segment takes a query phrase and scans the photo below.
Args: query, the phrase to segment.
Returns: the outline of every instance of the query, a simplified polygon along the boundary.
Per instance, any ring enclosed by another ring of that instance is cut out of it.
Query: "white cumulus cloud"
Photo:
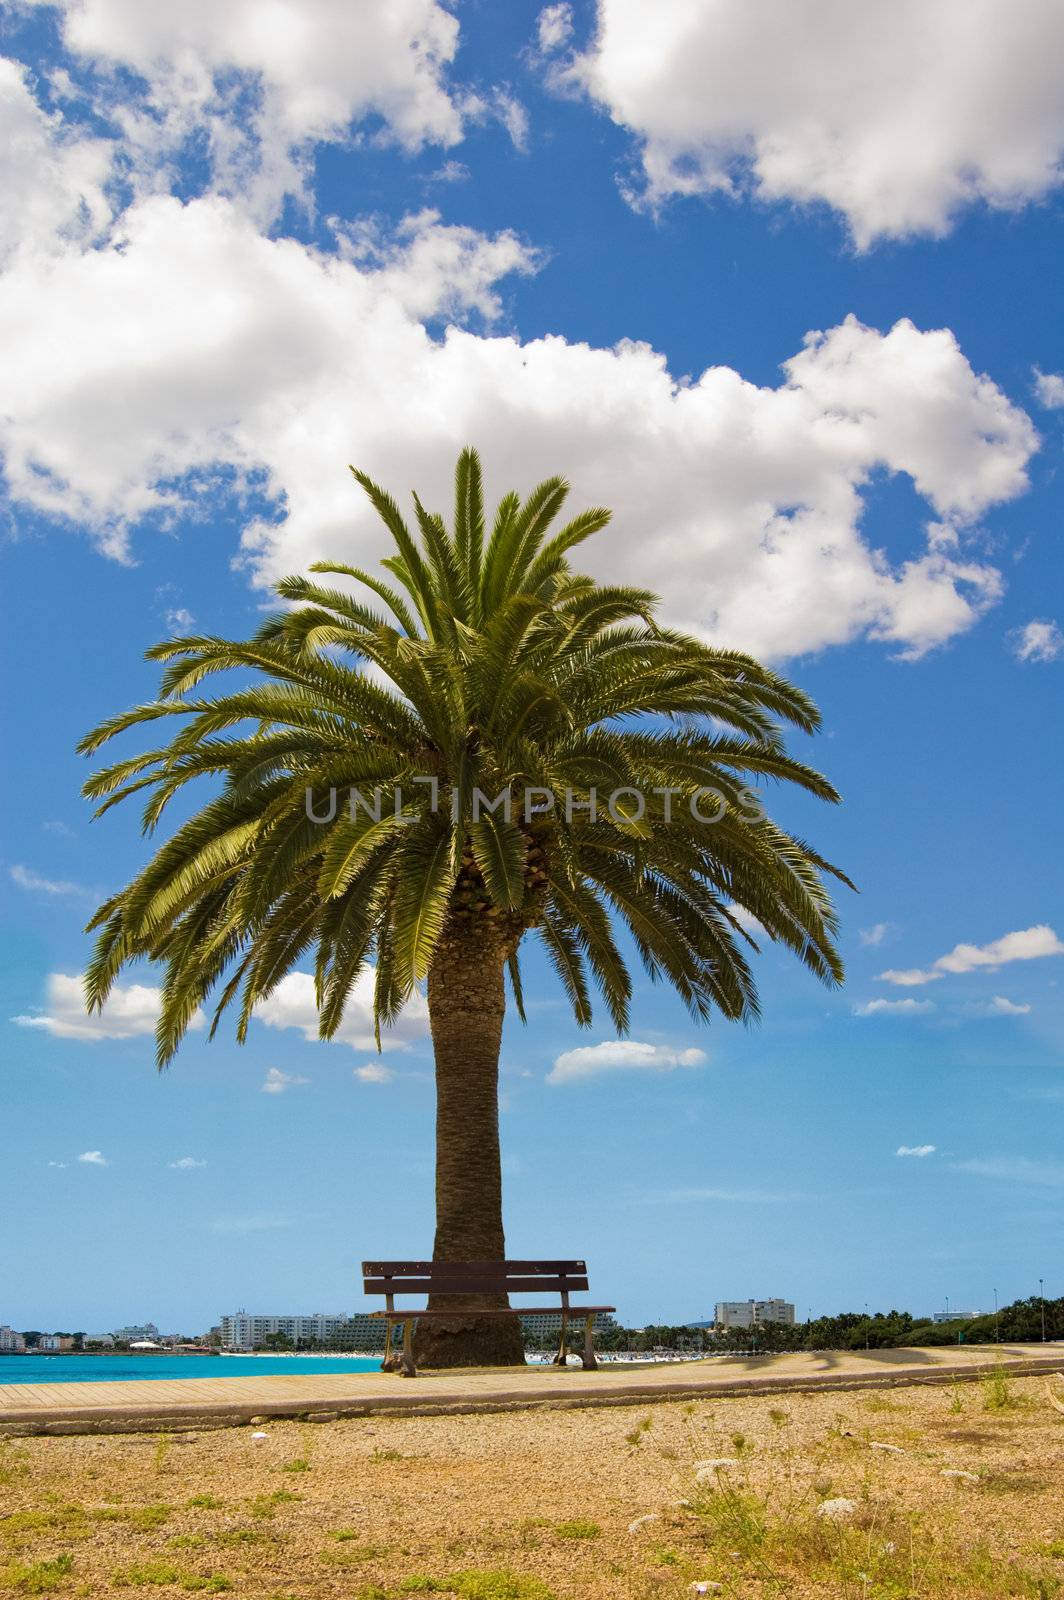
[[[110,1165],[108,1161],[99,1150],[89,1150],[78,1155],[77,1160],[79,1163],[97,1166],[105,1166]]]
[[[1064,407],[1064,374],[1046,373],[1035,367],[1034,372],[1034,391],[1039,402],[1048,409],[1056,409]]]
[[[353,1074],[359,1081],[368,1083],[381,1084],[392,1081],[396,1075],[392,1069],[378,1062],[369,1062],[353,1069]]]
[[[890,1015],[908,1016],[928,1013],[935,1009],[933,1001],[918,1001],[914,999],[890,1000],[879,998],[856,1005],[853,1009],[853,1014],[858,1017],[868,1017]]]
[[[879,974],[879,979],[901,987],[915,987],[939,980],[949,974],[965,974],[981,968],[995,969],[1009,963],[1064,954],[1064,945],[1049,925],[1044,924],[1007,934],[983,946],[961,943],[926,969],[889,969]]]
[[[28,72],[18,63],[0,56],[0,191],[5,196],[0,221],[0,265],[20,250],[28,256],[96,238],[111,219],[111,207],[104,192],[113,156],[107,142],[63,125],[59,116],[46,114],[37,103]]]
[[[1064,632],[1054,620],[1033,620],[1011,635],[1013,652],[1020,661],[1044,663],[1054,661],[1064,654]]]
[[[272,1095],[279,1095],[296,1086],[306,1085],[310,1080],[306,1077],[295,1074],[286,1074],[280,1068],[272,1067],[267,1070],[266,1078],[261,1086],[261,1092]]]
[[[706,1060],[706,1053],[699,1048],[676,1049],[662,1045],[629,1040],[616,1040],[576,1048],[561,1054],[556,1058],[546,1081],[555,1084],[572,1082],[616,1071],[647,1071],[661,1073],[702,1065]]]
[[[961,208],[978,202],[1012,208],[1045,195],[1060,182],[1064,137],[1064,69],[1059,10],[1054,0],[904,0],[877,7],[846,0],[736,0],[654,0],[599,0],[597,33],[588,53],[572,62],[567,73],[638,140],[644,201],[653,205],[673,195],[751,193],[761,200],[825,204],[844,216],[859,248],[884,235],[943,234]]]
[[[114,985],[101,1013],[86,1013],[82,976],[54,973],[48,979],[46,1009],[39,1013],[18,1015],[12,1019],[18,1026],[41,1029],[56,1037],[89,1041],[130,1038],[153,1033],[159,1013],[161,989],[136,983]],[[204,1027],[203,1013],[197,1010],[190,1024],[191,1029],[198,1030]]]
[[[935,1153],[937,1147],[933,1144],[921,1144],[923,1145],[910,1146],[900,1145],[896,1152],[897,1157],[923,1159]]]
[[[308,1042],[318,1042],[318,1011],[316,1006],[313,975],[295,971],[283,978],[270,995],[256,1006],[254,1016],[269,1027],[299,1029]],[[373,1017],[374,973],[372,968],[364,968],[350,994],[341,1026],[334,1040],[362,1051],[376,1049]],[[428,1007],[423,995],[416,991],[408,1000],[401,1015],[390,1029],[382,1030],[382,1047],[386,1051],[406,1048],[428,1034]]]
[[[537,18],[537,44],[539,52],[543,55],[549,55],[565,47],[571,40],[573,33],[573,16],[571,6],[562,0],[557,3],[549,4],[541,10]]]
[[[388,0],[387,5],[351,4],[346,0],[237,0],[220,6],[209,0],[187,0],[180,5],[145,5],[139,0],[60,0],[64,43],[82,67],[95,71],[97,109],[117,129],[123,155],[146,185],[193,139],[212,170],[212,181],[265,219],[277,212],[286,193],[303,193],[314,144],[346,141],[358,125],[372,118],[375,136],[414,151],[427,143],[450,147],[462,137],[464,97],[450,89],[446,76],[458,45],[458,21],[437,0]],[[137,76],[116,77],[122,67]]]
[[[227,201],[151,198],[132,206],[106,249],[69,254],[46,268],[15,265],[0,283],[0,341],[6,353],[0,432],[13,499],[89,528],[106,551],[123,558],[136,524],[201,514],[198,488],[222,467],[257,481],[277,512],[245,528],[242,560],[258,584],[326,557],[372,564],[384,550],[379,526],[345,471],[352,460],[400,493],[417,484],[430,504],[445,504],[456,450],[471,441],[483,451],[492,495],[563,469],[584,502],[612,504],[615,524],[585,549],[589,569],[662,592],[669,618],[709,639],[777,658],[869,635],[915,655],[966,630],[1001,592],[1000,573],[965,547],[968,525],[1027,487],[1026,464],[1038,441],[1028,417],[989,379],[974,372],[949,330],[923,331],[903,320],[885,334],[851,319],[808,338],[775,387],[754,385],[726,366],[681,383],[649,345],[626,342],[605,350],[551,336],[526,342],[453,327],[431,338],[423,319],[493,308],[497,275],[531,270],[535,253],[508,234],[486,237],[422,214],[389,242],[355,229],[340,258],[261,234]],[[927,504],[926,526],[891,531],[898,548],[888,553],[863,505],[866,486],[880,472],[908,475]]]
[[[973,1007],[975,1014],[988,1017],[1005,1016],[1025,1016],[1031,1014],[1032,1006],[1028,1003],[1019,1003],[1002,996],[994,996],[988,1001]]]
[[[170,1162],[167,1165],[172,1169],[181,1171],[192,1170],[205,1167],[208,1163],[205,1159],[200,1159],[190,1156],[186,1156]]]
[[[868,947],[879,947],[893,930],[893,925],[888,922],[879,922],[866,929],[860,929],[858,935],[861,945]]]

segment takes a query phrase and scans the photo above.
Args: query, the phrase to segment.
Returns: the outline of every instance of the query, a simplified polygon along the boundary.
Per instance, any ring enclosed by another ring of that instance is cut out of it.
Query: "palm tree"
[[[426,984],[437,1088],[435,1260],[504,1258],[497,1093],[505,972],[523,1019],[519,948],[527,932],[539,934],[580,1026],[592,1023],[592,980],[619,1035],[628,1030],[631,979],[617,934],[622,931],[652,978],[667,978],[695,1017],[756,1018],[759,1001],[747,957],[749,917],[828,983],[842,979],[824,873],[842,874],[764,815],[748,783],[781,779],[832,802],[839,798],[824,778],[786,754],[779,724],[815,731],[819,713],[804,693],[746,655],[710,648],[655,621],[653,594],[575,574],[568,554],[610,520],[606,509],[588,509],[551,534],[569,487],[560,477],[503,498],[486,529],[478,455],[466,449],[457,462],[453,528],[415,499],[416,538],[390,496],[361,472],[354,472],[395,543],[383,577],[325,561],[276,585],[287,606],[247,641],[185,636],[153,647],[148,658],[165,663],[159,699],[104,723],[80,744],[85,754],[132,727],[178,717],[182,727],[168,743],[97,772],[84,787],[101,812],[145,791],[144,831],[154,833],[171,798],[197,777],[222,778],[220,791],[176,830],[137,877],[102,905],[90,925],[99,938],[86,978],[87,1006],[98,1011],[124,964],[147,956],[165,969],[156,1045],[159,1068],[169,1063],[198,1008],[214,1000],[212,1036],[230,1005],[243,1043],[255,1008],[312,951],[321,1039],[335,1037],[358,974],[372,965],[378,1041],[418,985]],[[419,1365],[523,1360],[517,1317],[475,1318],[467,1297],[451,1323],[421,1324]],[[240,675],[218,698],[204,697],[198,685],[222,670]]]

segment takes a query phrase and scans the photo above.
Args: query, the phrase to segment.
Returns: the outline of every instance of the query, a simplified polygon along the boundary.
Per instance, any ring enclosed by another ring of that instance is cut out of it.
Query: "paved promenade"
[[[170,1431],[241,1425],[265,1417],[296,1417],[316,1421],[393,1412],[407,1415],[494,1411],[526,1408],[624,1404],[663,1399],[778,1391],[866,1388],[975,1379],[999,1362],[1020,1374],[1064,1371],[1064,1345],[1037,1347],[1028,1345],[783,1355],[664,1364],[655,1366],[607,1365],[594,1372],[546,1367],[426,1372],[411,1380],[383,1373],[224,1376],[196,1379],[50,1384],[0,1385],[0,1434]]]

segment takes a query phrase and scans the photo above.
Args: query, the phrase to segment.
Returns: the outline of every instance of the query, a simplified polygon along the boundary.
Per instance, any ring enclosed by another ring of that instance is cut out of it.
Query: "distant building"
[[[111,1333],[97,1333],[93,1334],[86,1334],[84,1340],[85,1347],[96,1345],[106,1348],[113,1348],[115,1344],[115,1336]]]
[[[223,1348],[238,1350],[251,1350],[260,1346],[272,1335],[281,1335],[295,1347],[312,1344],[331,1346],[335,1348],[358,1348],[357,1344],[344,1344],[341,1336],[346,1333],[354,1334],[357,1322],[371,1323],[369,1317],[355,1318],[347,1313],[295,1315],[248,1314],[244,1310],[220,1317],[219,1328]],[[377,1349],[383,1343],[383,1332],[379,1322],[376,1326]]]
[[[527,1338],[556,1338],[560,1336],[561,1318],[559,1313],[540,1313],[522,1314],[519,1307],[515,1308],[519,1316],[523,1334]],[[594,1331],[602,1332],[611,1326],[614,1320],[608,1313],[596,1313],[593,1322]],[[570,1332],[574,1334],[583,1334],[584,1318],[577,1314],[570,1318],[569,1325]]]
[[[384,1348],[385,1326],[383,1320],[368,1313],[289,1315],[250,1314],[240,1311],[220,1317],[218,1331],[222,1348],[232,1350],[251,1350],[262,1347],[271,1335],[280,1335],[295,1348],[306,1347],[375,1351]],[[517,1307],[525,1338],[557,1338],[560,1333],[560,1313],[538,1313],[523,1315]],[[595,1330],[601,1332],[611,1325],[607,1314],[597,1313],[594,1322]],[[576,1316],[569,1322],[574,1338],[583,1330],[583,1319]]]
[[[0,1325],[0,1353],[4,1354],[25,1352],[26,1346],[23,1335],[7,1325]]]
[[[58,1353],[73,1350],[75,1341],[72,1336],[58,1333],[48,1334],[42,1333],[39,1337],[37,1346],[39,1350],[49,1353]]]
[[[795,1325],[795,1306],[778,1298],[761,1300],[750,1299],[742,1302],[717,1302],[715,1309],[715,1325],[728,1329],[733,1328],[751,1329],[766,1323]]]
[[[959,1310],[945,1310],[932,1313],[931,1318],[932,1323],[938,1324],[964,1320],[973,1320],[987,1313],[975,1311]]]
[[[113,1336],[115,1340],[123,1342],[131,1342],[139,1340],[159,1340],[159,1331],[155,1323],[149,1323],[142,1325],[131,1325],[113,1330]]]

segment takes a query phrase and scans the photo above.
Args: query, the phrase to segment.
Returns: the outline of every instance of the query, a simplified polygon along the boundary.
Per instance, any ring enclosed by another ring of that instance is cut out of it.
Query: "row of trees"
[[[21,1330],[21,1336],[25,1342],[27,1349],[37,1348],[42,1337],[57,1337],[64,1340],[69,1339],[73,1341],[71,1348],[78,1351],[82,1349],[86,1336],[83,1331],[71,1333],[57,1329],[53,1334],[47,1330]]]
[[[598,1334],[597,1345],[603,1351],[623,1349],[643,1353],[661,1349],[715,1352],[729,1351],[860,1350],[963,1343],[1034,1342],[1064,1339],[1064,1297],[1052,1299],[1035,1296],[1003,1306],[997,1313],[939,1323],[894,1309],[869,1315],[850,1311],[793,1325],[766,1323],[754,1329],[713,1330],[682,1326],[656,1325],[630,1330],[614,1324]]]
[[[793,1325],[767,1323],[752,1329],[717,1330],[686,1325],[654,1325],[628,1330],[610,1317],[596,1335],[597,1346],[603,1353],[622,1350],[643,1353],[664,1349],[702,1353],[729,1351],[857,1350],[963,1343],[1034,1342],[1064,1339],[1064,1297],[1053,1299],[1034,1296],[1005,1305],[997,1313],[939,1323],[894,1309],[869,1315],[850,1311]],[[326,1353],[337,1341],[301,1340],[298,1346],[284,1333],[267,1334],[259,1349]],[[557,1347],[556,1333],[525,1336],[525,1350],[545,1352]],[[22,1332],[28,1349],[36,1347],[42,1335],[38,1329]],[[94,1348],[83,1333],[73,1333],[73,1349]],[[344,1348],[354,1348],[359,1338],[354,1333],[338,1342]],[[574,1324],[574,1336],[581,1332],[580,1324]]]

